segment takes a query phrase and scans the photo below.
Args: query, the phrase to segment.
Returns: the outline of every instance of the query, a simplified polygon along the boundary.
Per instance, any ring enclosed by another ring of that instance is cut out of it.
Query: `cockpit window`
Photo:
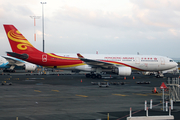
[[[169,60],[169,62],[173,62],[173,60]]]

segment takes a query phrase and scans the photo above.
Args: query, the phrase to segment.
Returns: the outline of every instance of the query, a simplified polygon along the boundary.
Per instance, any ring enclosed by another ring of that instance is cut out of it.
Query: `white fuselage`
[[[109,54],[83,54],[84,57],[90,59],[94,60],[103,61],[114,64],[116,66],[121,66],[132,67],[130,68],[134,70],[147,71],[159,71],[168,70],[173,68],[177,66],[177,63],[175,62],[170,58],[164,56],[150,55],[127,55]],[[82,65],[84,66],[78,66],[74,68],[77,69],[81,70],[81,69],[89,71],[91,71],[87,69],[91,69],[92,71],[92,68],[87,65]],[[77,58],[77,55],[75,54],[62,53],[60,54],[56,54],[58,55],[66,57],[72,57]]]

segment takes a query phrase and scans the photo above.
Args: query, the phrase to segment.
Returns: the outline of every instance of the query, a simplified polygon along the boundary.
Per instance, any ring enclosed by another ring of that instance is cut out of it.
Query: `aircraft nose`
[[[177,66],[179,65],[175,62],[174,61],[176,67]]]

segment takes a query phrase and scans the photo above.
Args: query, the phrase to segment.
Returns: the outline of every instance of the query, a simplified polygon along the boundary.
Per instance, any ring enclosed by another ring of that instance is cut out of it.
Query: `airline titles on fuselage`
[[[135,58],[133,57],[104,57],[105,60],[118,61],[122,61],[120,60],[125,61],[135,61]],[[141,60],[143,62],[158,62],[158,59],[157,58],[147,57],[142,57]]]

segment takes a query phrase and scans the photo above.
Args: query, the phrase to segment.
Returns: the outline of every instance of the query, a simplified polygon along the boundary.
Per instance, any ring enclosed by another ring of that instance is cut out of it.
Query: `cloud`
[[[47,4],[44,6],[45,14],[45,46],[47,52],[76,52],[93,53],[97,50],[101,53],[117,53],[119,54],[134,53],[134,51],[138,51],[143,54],[162,54],[177,55],[179,54],[174,52],[180,43],[179,41],[180,37],[180,1],[176,0],[133,0],[127,1],[111,0],[113,1],[103,0],[96,1],[88,0],[65,0],[61,1],[47,0]],[[12,0],[5,0],[7,1],[0,0],[0,23],[2,24],[6,23],[15,25],[19,30],[28,40],[33,41],[34,31],[33,20],[28,16],[36,15],[41,16],[42,12],[42,8],[40,1],[34,0],[28,1],[16,0],[16,3]],[[36,32],[37,36],[36,47],[42,49],[42,19],[37,20]],[[0,48],[0,52],[4,51],[3,47],[10,48],[3,27],[0,25],[0,39],[2,44]],[[171,50],[165,52],[164,49],[168,48],[171,47]]]
[[[54,15],[55,20],[63,20],[67,21],[80,22],[85,24],[92,25],[99,27],[103,27],[107,28],[112,27],[110,28],[125,27],[129,27],[133,25],[133,21],[131,16],[127,15],[122,15],[115,12],[108,12],[100,10],[95,10],[91,11],[87,9],[81,9],[76,7],[72,7],[67,5],[62,7],[61,7],[55,15],[55,17]]]
[[[169,28],[169,32],[176,37],[180,37],[180,30],[171,28],[170,30]]]
[[[131,3],[132,1],[132,3],[137,5],[142,9],[151,9],[158,10],[163,8],[167,9],[180,10],[179,6],[180,2],[179,0],[130,0]]]
[[[148,35],[147,39],[152,40],[157,39],[155,37],[149,36]]]
[[[114,39],[119,39],[119,37],[114,37]]]
[[[141,0],[131,0],[132,3],[134,3],[133,10],[134,12],[134,16],[137,21],[141,22],[146,25],[150,26],[154,26],[160,28],[164,28],[166,29],[177,26],[180,26],[180,23],[176,20],[179,19],[180,19],[180,16],[175,13],[177,11],[175,10],[180,10],[180,8],[178,8],[176,4],[179,4],[180,2],[179,2],[176,0]]]
[[[42,36],[42,31],[38,30],[36,30],[36,34],[39,36]]]

